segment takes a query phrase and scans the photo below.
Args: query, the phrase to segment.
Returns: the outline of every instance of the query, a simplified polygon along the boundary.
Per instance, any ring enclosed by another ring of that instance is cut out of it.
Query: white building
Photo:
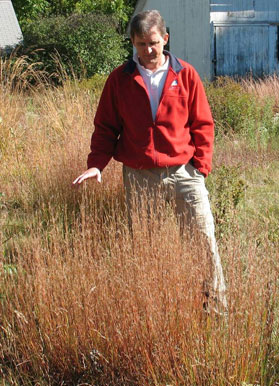
[[[9,50],[13,49],[16,45],[20,43],[23,39],[22,34],[11,0],[0,0],[0,52]]]
[[[279,0],[233,0],[229,1],[219,0],[211,0],[211,12],[210,17],[212,29],[212,37],[211,47],[213,66],[212,71],[213,75],[244,75],[250,72],[255,76],[261,76],[267,74],[271,74],[279,71],[279,43],[278,39],[279,27]]]

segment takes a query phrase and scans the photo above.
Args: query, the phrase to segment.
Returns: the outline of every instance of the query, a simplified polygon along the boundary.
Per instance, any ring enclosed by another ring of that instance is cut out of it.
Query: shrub
[[[61,16],[46,18],[31,23],[25,28],[24,35],[24,43],[23,52],[31,56],[34,62],[41,62],[41,66],[50,73],[57,72],[57,61],[55,58],[58,54],[65,69],[68,75],[72,76],[74,74],[78,77],[85,75],[89,77],[96,73],[103,74],[109,73],[112,69],[121,63],[128,53],[124,47],[124,40],[122,36],[117,33],[117,25],[113,18],[99,13],[82,15],[74,14],[68,17]]]
[[[82,79],[80,83],[79,82],[79,87],[82,89],[89,90],[95,95],[100,96],[101,93],[103,89],[107,76],[100,74],[95,74],[90,78],[86,79]]]
[[[273,108],[274,102],[271,97],[266,97],[259,102],[257,96],[246,90],[245,89],[242,84],[228,77],[220,77],[214,82],[206,84],[206,89],[207,95],[215,122],[217,135],[220,134],[230,134],[234,133],[241,134],[250,134],[254,135],[257,130],[260,136],[273,127]]]

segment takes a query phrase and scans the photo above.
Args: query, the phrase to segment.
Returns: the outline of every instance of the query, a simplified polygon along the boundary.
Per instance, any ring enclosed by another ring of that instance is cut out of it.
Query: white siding
[[[16,46],[22,39],[22,35],[21,30],[16,17],[12,3],[10,0],[0,0],[0,49],[10,48]]]
[[[212,58],[214,59],[213,72],[216,75],[244,75],[249,72],[257,76],[278,72],[279,68],[279,8],[279,0],[211,0],[211,12],[210,17],[214,33],[211,45]]]
[[[217,61],[216,64],[216,73],[219,75],[243,75],[250,73],[257,76],[269,73],[269,26],[265,25],[246,24],[234,24],[236,25],[216,26],[215,31],[218,37],[216,44]]]
[[[279,0],[230,0],[226,1],[222,0],[211,0],[211,20],[216,22],[221,21],[233,21],[240,22],[249,19],[260,22],[278,22],[279,18]]]

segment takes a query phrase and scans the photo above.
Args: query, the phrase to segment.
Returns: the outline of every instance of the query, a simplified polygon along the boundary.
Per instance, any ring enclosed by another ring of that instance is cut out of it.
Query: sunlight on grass
[[[74,189],[70,183],[85,167],[93,125],[96,95],[69,82],[58,88],[42,83],[29,89],[13,88],[5,77],[0,86],[1,173],[0,178],[0,243],[1,247],[0,280],[0,378],[3,385],[19,384],[62,385],[213,385],[274,385],[279,378],[278,363],[278,276],[279,269],[278,192],[278,150],[259,143],[257,150],[246,139],[236,135],[227,135],[217,139],[214,162],[215,170],[208,181],[219,238],[219,247],[227,280],[229,311],[228,318],[205,315],[202,306],[202,285],[208,265],[207,254],[198,236],[186,234],[182,237],[170,204],[160,203],[159,211],[149,214],[144,210],[133,217],[133,235],[129,229],[122,185],[121,166],[113,161],[104,171],[102,186],[89,180],[79,189]]]

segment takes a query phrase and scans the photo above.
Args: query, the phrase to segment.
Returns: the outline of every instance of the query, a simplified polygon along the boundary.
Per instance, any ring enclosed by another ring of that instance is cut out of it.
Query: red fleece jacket
[[[137,169],[145,169],[186,164],[191,160],[196,168],[206,176],[211,170],[214,134],[214,126],[212,116],[202,83],[195,69],[189,64],[177,58],[168,52],[164,52],[170,59],[170,66],[159,104],[155,121],[153,121],[149,98],[144,82],[133,60],[129,61],[116,69],[111,73],[105,85],[97,110],[94,122],[95,128],[91,141],[91,152],[88,157],[88,168],[95,167],[103,170],[112,157],[130,167]]]

